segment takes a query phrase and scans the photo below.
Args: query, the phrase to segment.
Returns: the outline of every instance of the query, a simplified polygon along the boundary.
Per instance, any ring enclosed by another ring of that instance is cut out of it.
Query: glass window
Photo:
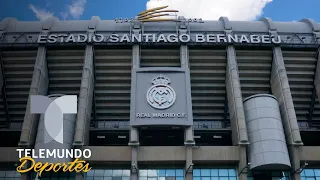
[[[209,177],[210,175],[210,169],[201,169],[201,175],[202,177],[207,176]]]
[[[129,180],[130,178],[130,170],[128,169],[93,169],[86,173],[85,178],[87,180]]]
[[[193,180],[237,180],[236,170],[234,169],[194,169],[193,172]]]
[[[301,173],[301,179],[310,180],[308,179],[316,180],[320,180],[320,169],[304,169]]]
[[[184,180],[184,170],[182,169],[149,169],[147,170],[139,170],[139,180],[164,180],[171,179],[180,180]]]
[[[310,177],[314,177],[315,176],[314,171],[313,169],[307,169],[303,170],[305,171],[305,176]]]
[[[74,172],[65,172],[61,171],[59,172],[43,172],[41,176],[41,180],[75,180],[76,178],[76,173]],[[32,172],[31,179],[36,179],[36,178],[38,174],[34,172],[33,174]],[[21,174],[20,177],[15,179],[21,179]],[[14,179],[9,179],[12,180]]]

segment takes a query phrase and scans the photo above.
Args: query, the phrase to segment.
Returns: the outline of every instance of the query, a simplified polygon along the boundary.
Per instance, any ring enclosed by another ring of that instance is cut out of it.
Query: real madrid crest
[[[157,109],[165,109],[171,107],[174,103],[176,99],[176,94],[173,88],[170,86],[168,85],[171,83],[169,79],[161,75],[160,76],[153,78],[152,82],[153,86],[151,86],[147,92],[146,97],[149,104],[151,106]]]

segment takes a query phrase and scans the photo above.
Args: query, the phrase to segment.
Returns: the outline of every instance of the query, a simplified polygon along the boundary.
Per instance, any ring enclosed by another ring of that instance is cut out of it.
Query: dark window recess
[[[194,137],[196,144],[196,146],[232,146],[232,142],[231,131],[229,130],[225,130],[227,131],[194,131]]]
[[[15,131],[9,130],[7,131],[1,131],[0,134],[0,147],[17,147],[20,140],[20,137],[21,131]]]
[[[302,141],[304,144],[304,146],[320,146],[320,131],[318,130],[312,131],[314,130],[310,130],[306,131],[300,131],[301,136],[302,140]]]
[[[184,146],[184,130],[182,129],[142,129],[141,131],[140,129],[139,135],[140,145],[143,146]]]
[[[91,130],[90,133],[89,145],[92,146],[127,146],[129,141],[129,131],[127,130],[117,130],[101,131]]]

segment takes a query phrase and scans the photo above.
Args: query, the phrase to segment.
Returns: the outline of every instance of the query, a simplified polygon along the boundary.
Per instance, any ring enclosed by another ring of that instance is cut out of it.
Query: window
[[[4,171],[0,171],[0,180],[20,180],[21,178],[21,174],[14,170],[6,170],[8,171],[2,170]]]
[[[182,169],[152,169],[154,170],[148,169],[150,170],[139,170],[139,180],[184,180],[184,170]]]
[[[86,173],[86,175],[85,179],[88,180],[130,180],[130,170],[126,169],[91,169],[90,171]]]
[[[301,180],[320,180],[320,169],[304,169],[301,173]]]
[[[76,174],[75,172],[69,173],[71,172],[66,172],[60,171],[62,172],[55,172],[52,171],[48,172],[43,172],[41,176],[40,180],[75,180],[76,178]],[[37,173],[32,173],[32,175],[31,179],[33,180],[37,177]]]
[[[236,170],[234,169],[194,169],[193,172],[193,180],[237,180]]]

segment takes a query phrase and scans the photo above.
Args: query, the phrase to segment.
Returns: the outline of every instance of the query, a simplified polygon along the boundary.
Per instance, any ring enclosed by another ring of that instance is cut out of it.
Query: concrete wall
[[[306,162],[304,161],[311,163],[309,162],[316,161],[320,161],[320,146],[302,146],[304,147],[300,147],[300,161],[302,162]]]
[[[17,147],[0,147],[0,162],[3,163],[17,162],[19,161],[18,152],[15,150],[19,148]]]
[[[167,161],[181,161],[181,162],[186,160],[185,151],[185,146],[143,146],[138,148],[138,162]],[[218,162],[222,161],[235,162],[239,161],[239,146],[202,146],[200,147],[193,147],[193,161],[196,162]],[[90,159],[87,160],[90,162],[106,162],[110,161],[117,162],[131,162],[131,148],[127,146],[116,146],[112,147],[102,146],[86,146],[85,149],[91,149],[92,155]]]

